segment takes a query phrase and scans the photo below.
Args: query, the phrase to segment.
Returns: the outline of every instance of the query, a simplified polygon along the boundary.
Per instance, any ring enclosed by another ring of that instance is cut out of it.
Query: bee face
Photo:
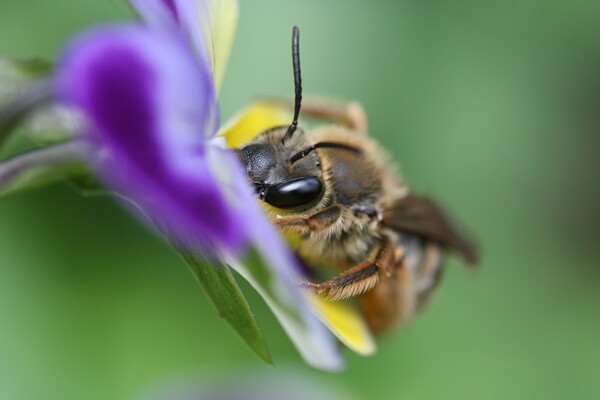
[[[286,139],[285,135],[287,127],[278,127],[263,133],[250,144],[239,149],[238,153],[248,175],[251,179],[259,198],[272,206],[283,209],[308,209],[318,202],[322,197],[324,192],[323,175],[318,154],[314,151],[309,156],[296,161],[292,160],[293,156],[310,146],[303,130],[298,129],[293,137]]]

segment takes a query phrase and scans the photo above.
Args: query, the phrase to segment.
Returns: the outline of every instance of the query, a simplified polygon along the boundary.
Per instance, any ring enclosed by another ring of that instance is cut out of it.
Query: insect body
[[[268,204],[272,219],[283,232],[295,234],[298,238],[295,250],[308,266],[322,265],[338,269],[338,274],[322,283],[305,283],[306,287],[324,295],[333,301],[349,298],[357,298],[363,314],[372,331],[380,332],[410,318],[434,293],[442,272],[442,252],[444,248],[455,251],[469,263],[476,263],[475,249],[452,226],[434,203],[413,193],[401,178],[391,169],[384,152],[367,134],[364,114],[358,105],[305,104],[303,115],[335,120],[339,125],[325,126],[308,132],[297,126],[301,100],[301,87],[298,36],[298,30],[294,27],[293,52],[296,93],[294,122],[289,126],[275,127],[258,135],[254,140],[237,150],[259,198]]]

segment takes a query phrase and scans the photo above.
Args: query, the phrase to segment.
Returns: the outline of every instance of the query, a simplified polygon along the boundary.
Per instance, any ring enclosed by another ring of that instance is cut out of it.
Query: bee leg
[[[356,296],[364,293],[370,290],[378,283],[381,273],[389,277],[392,274],[395,266],[402,260],[403,252],[399,247],[391,245],[391,241],[385,237],[376,248],[369,260],[357,266],[351,268],[330,280],[321,284],[306,283],[302,286],[308,288],[320,293],[326,293],[326,297],[330,300],[334,301]]]
[[[361,104],[357,102],[344,102],[328,99],[316,99],[304,99],[302,103],[302,107],[300,115],[321,119],[329,120],[340,124],[355,131],[363,133],[367,132],[368,126],[366,114]],[[268,102],[282,106],[293,110],[294,102],[282,99],[267,99]]]
[[[330,120],[338,123],[357,132],[366,133],[368,129],[368,126],[366,114],[361,104],[357,102],[346,103],[323,100],[309,100],[302,103],[302,107],[301,114],[317,118]]]
[[[298,217],[282,218],[275,220],[276,225],[281,229],[285,231],[298,233],[299,234],[307,234],[320,232],[336,223],[340,218],[342,211],[342,206],[335,204],[307,217]]]

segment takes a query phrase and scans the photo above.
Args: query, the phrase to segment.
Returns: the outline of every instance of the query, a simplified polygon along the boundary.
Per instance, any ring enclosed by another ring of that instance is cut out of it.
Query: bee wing
[[[407,233],[417,235],[433,241],[455,252],[463,258],[468,264],[473,265],[477,264],[478,260],[478,251],[476,245],[469,239],[459,232],[442,210],[431,200],[427,198],[409,194],[384,209],[382,224],[399,232]]]

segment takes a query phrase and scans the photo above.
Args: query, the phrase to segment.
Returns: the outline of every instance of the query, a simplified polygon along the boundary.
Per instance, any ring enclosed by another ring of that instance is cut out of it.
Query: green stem
[[[87,142],[83,140],[73,140],[68,142],[41,148],[20,154],[0,162],[0,196],[25,188],[60,179],[68,175],[68,171],[83,169],[83,162],[85,154],[87,150]]]

